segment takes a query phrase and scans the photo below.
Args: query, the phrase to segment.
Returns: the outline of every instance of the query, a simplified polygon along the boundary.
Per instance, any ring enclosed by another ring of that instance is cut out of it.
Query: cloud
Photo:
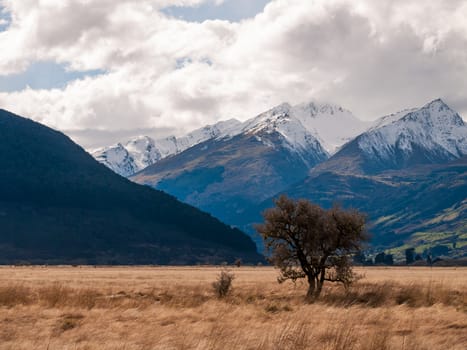
[[[63,130],[95,129],[108,131],[162,128],[184,132],[219,119],[234,117],[245,119],[283,101],[298,102],[314,99],[338,103],[350,109],[363,119],[372,119],[404,108],[422,105],[433,98],[442,97],[462,114],[467,117],[465,98],[467,94],[467,1],[417,0],[273,0],[256,17],[237,22],[210,20],[199,23],[186,21],[166,15],[162,10],[169,6],[200,6],[204,1],[104,0],[77,0],[61,1],[11,0],[2,2],[13,19],[6,31],[0,33],[0,75],[24,71],[33,61],[51,61],[65,65],[72,70],[100,70],[106,73],[73,81],[62,89],[38,90],[29,89],[0,94],[0,106]]]

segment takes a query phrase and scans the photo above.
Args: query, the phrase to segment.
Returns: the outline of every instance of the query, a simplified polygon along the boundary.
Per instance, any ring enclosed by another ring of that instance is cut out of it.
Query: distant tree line
[[[364,252],[358,252],[358,253],[354,255],[353,260],[355,264],[360,265],[368,266],[377,265],[394,265],[394,259],[393,254],[388,254],[384,252],[377,253],[374,259],[365,255]]]
[[[417,253],[414,247],[405,249],[405,261],[399,261],[398,264],[412,265],[413,264],[422,264],[431,265],[444,259],[441,258],[449,253],[449,248],[446,246],[438,245],[429,249],[425,249],[422,253]],[[374,257],[366,256],[364,252],[360,251],[353,256],[353,262],[358,265],[368,266],[377,265],[385,265],[389,266],[395,264],[394,255],[386,252],[378,252]]]
[[[409,248],[405,250],[405,263],[408,265],[414,264],[421,261],[426,261],[426,265],[431,265],[440,261],[444,259],[440,257],[448,255],[449,251],[449,247],[442,245],[438,245],[429,249],[425,249],[422,254],[416,253],[415,248]]]

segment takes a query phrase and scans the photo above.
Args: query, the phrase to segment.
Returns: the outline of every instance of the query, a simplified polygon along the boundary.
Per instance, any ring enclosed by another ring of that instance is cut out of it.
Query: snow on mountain
[[[158,150],[161,156],[160,159],[162,159],[174,154],[181,152],[181,148],[178,143],[178,139],[174,136],[170,136],[162,139],[153,140],[155,146]]]
[[[162,159],[181,152],[197,144],[207,140],[221,137],[228,136],[242,123],[237,120],[232,119],[224,121],[195,130],[185,136],[178,138],[174,136],[155,140],[147,136],[140,136],[123,144],[121,143],[112,146],[97,149],[90,152],[96,159],[117,173],[123,176],[129,176]]]
[[[358,147],[370,157],[388,161],[399,155],[407,159],[418,153],[428,160],[435,161],[439,159],[455,159],[467,154],[467,127],[461,117],[441,100],[437,99],[419,109],[411,110],[384,117],[379,120],[364,134],[358,138]]]
[[[245,122],[242,128],[243,132],[249,128],[254,128],[257,123],[266,122],[275,116],[286,115],[292,120],[293,119],[295,125],[301,124],[301,128],[318,140],[326,151],[331,154],[335,153],[339,147],[365,131],[371,123],[362,121],[357,118],[349,111],[339,106],[330,104],[321,104],[314,102],[310,102],[292,106],[288,103],[284,103],[256,117]],[[300,146],[303,145],[303,132],[297,132],[289,138],[291,144],[296,143]]]
[[[328,159],[329,155],[314,135],[305,128],[300,121],[290,113],[291,107],[287,104],[282,104],[238,125],[233,125],[225,130],[217,138],[215,132],[210,140],[206,141],[148,167],[129,178],[133,181],[150,186],[168,193],[183,201],[201,209],[226,222],[237,224],[245,220],[244,215],[251,207],[257,205],[264,200],[306,177],[310,169]]]
[[[230,119],[225,121],[221,121],[217,123],[212,125],[208,125],[191,132],[185,136],[177,139],[177,143],[179,151],[177,153],[195,145],[208,140],[213,139],[231,136],[236,135],[238,128],[241,124],[241,122],[235,119]]]
[[[125,147],[120,143],[113,146],[99,149],[97,149],[91,153],[96,160],[105,165],[115,172],[123,176],[128,176],[136,172],[137,168],[135,162],[133,158]]]
[[[374,121],[368,131],[380,128],[381,127],[392,124],[393,123],[398,121],[404,116],[412,112],[416,112],[418,108],[413,108],[411,109],[405,109],[401,111],[384,116]]]
[[[141,136],[129,141],[125,144],[125,148],[131,156],[134,161],[135,166],[135,170],[137,171],[161,159],[162,157],[161,153],[158,148],[155,141],[151,138],[146,136]]]
[[[314,102],[295,105],[291,110],[291,114],[301,122],[308,131],[315,133],[323,146],[329,153],[333,154],[343,145],[363,132],[369,127],[371,123],[359,120],[349,111],[339,106],[331,104],[319,104]]]
[[[173,136],[156,140],[144,136],[131,140],[126,143],[99,149],[91,152],[94,157],[121,175],[127,176],[139,171],[163,158],[179,153],[193,146],[208,140],[230,137],[245,133],[261,133],[270,134],[277,131],[284,139],[284,146],[299,153],[315,150],[322,152],[327,156],[333,153],[342,145],[368,128],[368,123],[358,119],[349,111],[335,105],[311,102],[294,106],[284,103],[242,123],[235,119],[226,120],[200,128],[182,137]],[[275,146],[267,137],[261,140],[273,147]],[[126,154],[122,148],[126,150]]]
[[[112,146],[101,148],[91,151],[91,155],[97,160],[119,174],[126,177],[131,175],[161,159],[162,157],[161,153],[157,147],[155,142],[152,138],[145,136],[141,136],[127,142],[124,144],[118,143]]]
[[[259,135],[256,137],[264,143],[268,143],[272,147],[276,146],[267,139],[261,140],[261,135],[271,134],[276,132],[282,136],[283,140],[283,145],[290,150],[300,154],[312,151],[317,151],[320,153],[324,153],[327,158],[327,152],[323,149],[314,130],[309,131],[304,126],[292,113],[292,108],[289,104],[284,103],[245,122],[237,132],[239,134],[252,134]]]

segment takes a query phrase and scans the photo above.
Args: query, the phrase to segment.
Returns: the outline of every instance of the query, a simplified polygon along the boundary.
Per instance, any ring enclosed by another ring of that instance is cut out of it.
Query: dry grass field
[[[232,292],[225,299],[217,299],[212,286],[221,269],[214,267],[124,267],[104,268],[82,267],[0,267],[0,350],[39,349],[110,349],[115,350],[174,349],[383,349],[467,350],[467,268],[369,268],[356,270],[363,276],[348,292],[339,286],[326,285],[321,299],[313,304],[304,304],[305,284],[276,283],[277,271],[268,267],[252,267],[230,268],[235,275]]]

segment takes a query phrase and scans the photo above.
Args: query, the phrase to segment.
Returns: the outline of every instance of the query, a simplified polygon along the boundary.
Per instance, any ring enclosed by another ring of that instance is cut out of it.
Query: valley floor
[[[463,350],[467,348],[467,268],[426,268],[422,267],[366,268],[357,270],[362,277],[347,293],[341,286],[326,286],[321,299],[313,304],[304,303],[305,283],[276,283],[277,271],[269,267],[231,267],[230,271],[235,274],[232,293],[224,299],[216,299],[212,285],[222,269],[215,267],[0,267],[0,350],[39,349],[113,349],[129,350],[158,349],[409,349],[424,349]]]

